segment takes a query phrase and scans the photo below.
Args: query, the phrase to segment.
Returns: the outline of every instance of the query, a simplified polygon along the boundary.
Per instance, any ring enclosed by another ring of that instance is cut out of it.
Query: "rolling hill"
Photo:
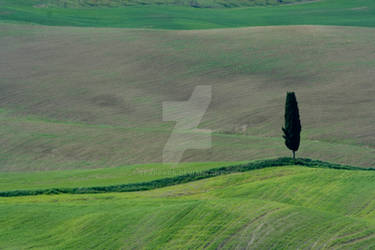
[[[4,198],[0,198],[0,244],[1,248],[88,248],[92,249],[147,248],[179,249],[184,248],[266,249],[294,248],[371,249],[375,244],[375,227],[374,223],[375,209],[373,184],[375,173],[371,171],[340,170],[294,166],[285,166],[255,170],[245,173],[237,173],[155,190],[142,192],[77,195],[50,195]]]
[[[371,28],[324,26],[283,26],[187,31],[58,27],[2,23],[0,27],[0,76],[0,136],[0,166],[3,171],[47,170],[120,166],[138,163],[161,162],[162,151],[175,123],[162,121],[162,102],[167,101],[186,101],[196,85],[212,85],[213,99],[199,127],[213,130],[212,148],[208,150],[188,150],[182,161],[243,161],[284,156],[289,154],[281,138],[285,92],[292,89],[296,91],[300,104],[303,133],[303,142],[298,156],[347,164],[371,167],[375,163],[374,98],[375,34]]]
[[[375,42],[375,2],[371,0],[323,0],[317,1],[271,0],[23,0],[0,0],[0,249],[341,249],[375,249],[375,172],[370,169],[375,167]],[[186,101],[198,85],[212,86],[212,101],[198,128],[213,130],[211,149],[186,151],[180,164],[161,164],[163,149],[176,123],[162,120],[162,106],[164,101]],[[274,160],[252,161],[289,155],[281,136],[285,98],[285,92],[295,90],[299,102],[302,124],[302,142],[297,156],[321,160],[278,158]],[[327,163],[323,161],[353,165],[359,168]]]

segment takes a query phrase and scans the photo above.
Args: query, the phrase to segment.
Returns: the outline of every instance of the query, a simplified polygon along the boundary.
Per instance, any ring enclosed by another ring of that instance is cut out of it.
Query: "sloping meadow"
[[[70,248],[110,249],[127,248],[162,248],[166,249],[197,248],[255,248],[259,249],[282,248],[335,248],[346,249],[374,247],[375,241],[374,213],[375,209],[373,183],[375,176],[374,171],[366,171],[320,168],[309,168],[298,166],[283,166],[230,174],[174,186],[142,192],[75,195],[62,194],[4,198],[0,198],[0,244],[1,248],[51,248],[57,249]]]
[[[199,85],[212,85],[212,100],[199,128],[212,130],[212,148],[205,150],[187,150],[182,161],[244,161],[285,156],[289,154],[281,138],[285,97],[285,93],[292,89],[297,93],[302,121],[302,143],[298,156],[360,166],[371,167],[375,161],[374,98],[375,34],[371,28],[321,26],[296,26],[190,31],[174,31],[54,27],[7,24],[0,24],[0,61],[3,65],[0,69],[0,123],[0,164],[2,170],[15,171],[92,168],[100,168],[142,163],[162,162],[162,150],[174,128],[175,122],[164,122],[162,118],[162,102],[167,101],[185,101],[189,99],[195,87]]]

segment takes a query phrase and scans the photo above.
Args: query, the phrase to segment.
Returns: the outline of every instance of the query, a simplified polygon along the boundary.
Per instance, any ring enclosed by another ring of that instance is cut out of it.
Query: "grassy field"
[[[254,160],[290,156],[281,136],[286,91],[295,91],[299,102],[302,124],[302,144],[296,156],[375,169],[375,31],[375,0],[325,0],[304,2],[296,1],[248,0],[0,0],[0,191],[2,196],[31,195],[0,198],[0,249],[198,249],[375,249],[375,171],[331,169],[323,162],[308,168],[295,161],[278,162],[259,170],[261,163],[248,163],[245,173],[237,167],[217,168]],[[212,85],[212,101],[198,128],[213,130],[211,149],[186,151],[180,164],[162,164],[162,151],[176,123],[162,120],[162,103],[166,101],[187,101],[197,85]],[[93,194],[99,190],[107,193]]]
[[[287,0],[283,1],[277,0],[178,0],[180,1],[172,0],[106,0],[40,0],[38,6],[41,7],[80,8],[91,7],[120,7],[152,5],[156,5],[187,6],[197,8],[220,8],[224,7],[227,8],[234,7],[251,6],[255,6],[259,5],[262,6],[275,5],[297,3],[301,3],[309,0]]]
[[[60,188],[103,186],[144,182],[187,174],[194,173],[198,173],[202,171],[214,168],[237,164],[240,163],[222,162],[206,162],[202,163],[191,163],[169,164],[151,164],[124,166],[114,168],[66,170],[54,171],[47,171],[41,172],[37,171],[29,172],[14,172],[2,173],[0,179],[0,191],[35,189]]]
[[[161,164],[138,165],[121,168],[116,168],[89,170],[81,171],[77,170],[73,171],[51,171],[42,173],[30,172],[4,174],[0,184],[7,184],[5,185],[0,185],[5,190],[0,190],[0,197],[32,196],[39,195],[64,194],[91,194],[121,192],[129,192],[144,191],[167,187],[230,174],[247,172],[266,168],[292,166],[293,165],[302,167],[328,169],[362,171],[369,171],[373,172],[375,168],[361,168],[354,166],[339,164],[304,158],[299,158],[295,159],[287,157],[238,163],[215,163],[188,163],[175,165]]]
[[[175,31],[57,27],[13,24],[0,24],[0,89],[0,144],[0,169],[6,171],[52,170],[113,167],[131,164],[161,162],[163,149],[175,123],[162,121],[162,101],[187,101],[196,85],[212,85],[213,99],[199,127],[213,130],[212,148],[208,150],[187,150],[182,161],[245,161],[290,155],[281,138],[281,131],[286,90],[296,90],[300,105],[303,130],[301,148],[297,156],[353,165],[372,167],[375,161],[374,98],[375,35],[372,28],[317,26],[256,27],[250,28],[191,31]]]
[[[22,248],[52,248],[56,249],[71,248],[109,249],[128,248],[160,248],[167,249],[190,248],[223,248],[290,249],[301,248],[370,249],[375,246],[375,205],[374,201],[375,192],[373,185],[375,173],[367,171],[336,170],[291,166],[264,169],[238,174],[233,174],[146,192],[79,195],[58,195],[6,198],[0,199],[0,247],[17,249]]]
[[[322,0],[301,4],[266,7],[232,8],[196,8],[181,6],[135,6],[119,8],[105,8],[101,7],[95,8],[90,7],[82,8],[69,7],[65,8],[59,7],[53,7],[55,1],[37,0],[0,0],[0,20],[8,22],[16,22],[63,26],[108,27],[144,28],[167,29],[200,29],[279,25],[338,25],[375,27],[375,3],[371,0]],[[218,1],[209,1],[204,0],[200,2],[216,3]],[[234,3],[240,1],[229,0],[224,2]],[[163,3],[168,1],[159,1]]]

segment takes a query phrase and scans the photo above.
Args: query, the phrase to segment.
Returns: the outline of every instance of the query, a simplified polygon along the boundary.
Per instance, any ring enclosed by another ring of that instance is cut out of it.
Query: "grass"
[[[375,106],[374,94],[375,34],[371,28],[315,26],[251,27],[253,28],[188,31],[175,31],[57,27],[13,24],[0,24],[0,64],[0,105],[2,109],[0,116],[0,170],[5,171],[60,170],[67,169],[101,168],[161,162],[163,148],[175,124],[162,121],[162,102],[167,101],[186,101],[196,85],[212,85],[213,99],[199,127],[213,130],[212,148],[207,150],[187,150],[183,158],[183,162],[226,162],[245,161],[286,156],[290,154],[281,138],[285,92],[295,90],[299,101],[303,130],[301,147],[297,156],[359,166],[372,167],[375,161],[375,142],[373,106]]]
[[[247,247],[266,249],[295,248],[303,246],[309,248],[335,248],[346,249],[374,247],[375,226],[374,222],[375,210],[373,181],[375,173],[370,171],[339,170],[291,166],[260,169],[245,173],[237,173],[145,192],[78,195],[57,195],[4,198],[0,199],[0,219],[1,223],[0,244],[1,248],[85,248],[95,249],[112,248],[161,248],[166,249],[189,248],[243,248]]]
[[[187,6],[197,8],[220,8],[225,7],[225,8],[245,6],[254,6],[258,5],[262,6],[273,5],[287,4],[294,3],[300,3],[306,0],[288,0],[284,1],[274,0],[196,0],[192,1],[188,0],[182,0],[178,1],[170,0],[162,0],[158,1],[150,0],[95,0],[96,1],[88,0],[63,0],[65,1],[57,0],[51,0],[45,1],[41,0],[39,6],[42,7],[58,7],[67,8],[102,7],[119,7],[153,5],[158,5]]]
[[[200,29],[279,25],[338,25],[375,27],[375,3],[370,0],[325,0],[302,4],[270,7],[230,8],[218,9],[196,8],[176,6],[139,6],[119,8],[63,8],[55,7],[41,8],[46,1],[34,0],[30,1],[20,0],[0,0],[0,20],[14,22],[31,23],[47,25],[64,26],[109,27],[172,29]]]
[[[217,176],[240,172],[246,172],[269,167],[295,165],[317,168],[322,168],[348,170],[374,171],[375,168],[366,168],[366,169],[350,166],[330,163],[308,159],[277,158],[277,159],[266,160],[228,166],[217,167],[221,163],[211,164],[190,164],[190,166],[195,166],[196,170],[190,170],[185,167],[180,166],[189,164],[183,164],[172,166],[163,165],[151,170],[160,173],[152,176],[149,169],[145,171],[150,172],[146,175],[139,173],[144,171],[139,165],[136,169],[138,173],[133,176],[129,177],[132,173],[131,171],[121,172],[125,177],[119,178],[123,183],[115,185],[119,180],[113,178],[113,170],[102,170],[86,171],[85,176],[85,181],[77,183],[75,187],[69,187],[72,178],[71,171],[54,173],[47,181],[59,181],[54,185],[49,184],[49,188],[39,189],[34,188],[36,182],[46,185],[46,179],[37,174],[26,175],[29,183],[23,183],[24,190],[9,190],[9,188],[5,191],[0,192],[0,196],[4,197],[21,196],[52,194],[75,194],[96,193],[119,192],[129,192],[149,190],[186,183]],[[12,179],[25,177],[24,173],[16,175],[14,173],[4,177],[5,181],[13,186]],[[93,177],[98,178],[97,172],[102,172],[101,176],[106,180],[93,180]],[[165,174],[161,174],[162,171],[167,171],[169,166],[169,175]],[[76,172],[73,178],[81,177]],[[87,179],[91,184],[91,186],[87,186]],[[110,183],[110,185],[103,186],[103,183]],[[103,173],[112,175],[103,176]],[[210,169],[212,165],[216,167]],[[179,176],[176,172],[181,172]],[[51,176],[50,173],[46,174]]]
[[[55,171],[12,172],[2,173],[0,179],[0,191],[12,190],[33,189],[62,188],[105,186],[123,184],[127,184],[139,182],[147,182],[158,179],[177,176],[192,173],[196,173],[213,168],[236,164],[228,162],[206,162],[204,163],[191,163],[169,164],[159,164],[161,163],[124,166],[108,168],[94,169],[57,170]]]
[[[375,160],[374,108],[375,46],[375,3],[370,0],[325,0],[295,5],[242,8],[192,8],[184,6],[136,6],[119,8],[89,7],[89,1],[78,7],[73,0],[65,6],[45,5],[45,0],[0,0],[0,171],[0,189],[3,195],[42,194],[32,196],[0,197],[0,249],[42,248],[47,249],[116,249],[123,248],[156,249],[206,248],[273,249],[320,248],[346,249],[375,248],[375,172],[306,160],[295,163],[289,160],[253,163],[224,167],[242,161],[287,155],[281,136],[282,115],[285,92],[293,89],[299,98],[303,130],[299,156],[373,168]],[[162,101],[187,101],[195,86],[204,84],[213,86],[213,100],[199,127],[213,130],[213,146],[208,150],[188,150],[182,161],[207,161],[207,163],[184,163],[173,166],[160,164],[162,150],[175,124],[162,121]],[[198,0],[200,4],[216,6],[217,1]]]

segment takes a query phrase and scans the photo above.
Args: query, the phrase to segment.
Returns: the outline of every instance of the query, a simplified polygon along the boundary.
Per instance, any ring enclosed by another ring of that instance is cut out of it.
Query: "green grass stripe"
[[[167,5],[161,6],[154,5],[142,6],[130,6],[119,8],[89,7],[78,8],[70,7],[65,8],[56,6],[38,7],[39,1],[9,0],[0,0],[0,21],[9,22],[30,23],[57,26],[107,27],[143,28],[160,29],[202,29],[277,25],[333,25],[354,26],[375,27],[374,11],[375,13],[374,0],[326,0],[314,1],[303,4],[281,5],[262,7],[264,6],[233,8],[194,8],[186,6],[171,6]]]
[[[252,162],[245,164],[235,165],[211,169],[204,171],[187,174],[168,178],[164,178],[147,182],[134,183],[117,185],[104,186],[88,187],[66,188],[55,188],[32,190],[17,190],[0,192],[0,197],[29,196],[33,195],[54,194],[86,194],[95,193],[118,192],[127,192],[142,191],[165,187],[174,185],[181,184],[222,175],[234,173],[243,172],[271,167],[294,165],[316,168],[323,168],[343,170],[350,170],[371,171],[375,170],[374,168],[362,168],[346,165],[337,164],[315,160],[301,158],[294,160],[291,158],[278,158],[274,159],[264,160]]]

